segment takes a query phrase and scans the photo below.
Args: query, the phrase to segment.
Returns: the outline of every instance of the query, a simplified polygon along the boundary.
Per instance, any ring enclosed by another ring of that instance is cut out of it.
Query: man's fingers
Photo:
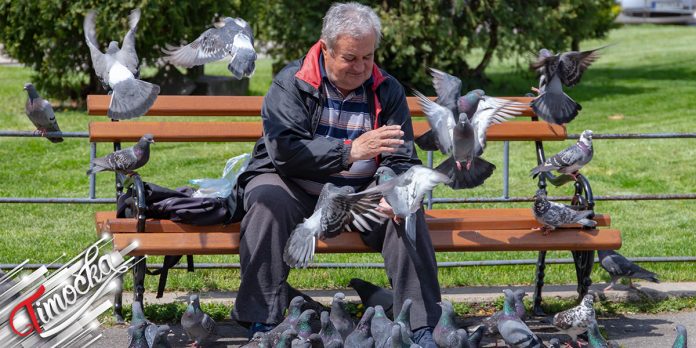
[[[398,146],[403,144],[405,142],[401,139],[395,139],[391,138],[389,139],[385,139],[381,141],[382,145],[385,146]]]
[[[404,132],[400,130],[391,130],[387,131],[384,131],[379,133],[379,137],[383,139],[396,138],[401,138],[404,134]]]
[[[398,150],[394,147],[385,147],[383,146],[382,148],[381,146],[377,152],[377,154],[378,154],[386,152],[392,153]]]

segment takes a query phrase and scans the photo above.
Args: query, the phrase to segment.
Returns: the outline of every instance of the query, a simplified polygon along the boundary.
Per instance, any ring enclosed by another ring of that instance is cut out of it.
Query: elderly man
[[[233,314],[236,320],[250,324],[250,333],[269,330],[281,321],[289,300],[287,279],[290,268],[283,262],[283,249],[294,227],[312,213],[322,186],[328,182],[361,190],[372,182],[374,173],[379,166],[388,166],[398,174],[419,163],[413,141],[413,130],[403,88],[399,82],[374,64],[374,54],[381,36],[381,21],[369,7],[355,3],[337,3],[331,7],[324,18],[321,38],[303,58],[289,64],[277,75],[264,99],[262,111],[264,135],[256,144],[252,161],[240,181],[238,195],[246,212],[241,224],[240,258],[241,266],[241,283]],[[411,326],[414,330],[414,340],[425,346],[433,346],[431,333],[438,320],[440,295],[435,257],[423,212],[419,211],[417,221],[417,252],[404,242],[403,227],[390,220],[374,227],[370,233],[361,235],[364,243],[383,254],[387,274],[394,291],[394,307],[397,312],[406,298],[412,299]],[[383,200],[383,212],[390,213],[390,207]]]

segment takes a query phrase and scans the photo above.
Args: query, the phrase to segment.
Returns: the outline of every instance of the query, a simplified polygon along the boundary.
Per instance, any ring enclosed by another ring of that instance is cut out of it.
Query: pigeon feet
[[[543,226],[541,227],[536,227],[532,228],[532,231],[541,231],[543,235],[547,235],[554,229],[547,226]]]
[[[540,90],[536,87],[531,87],[531,90],[538,95],[539,93],[540,95]]]

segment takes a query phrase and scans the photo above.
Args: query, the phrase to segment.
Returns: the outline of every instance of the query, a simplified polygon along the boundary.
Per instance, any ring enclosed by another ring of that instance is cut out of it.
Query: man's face
[[[329,50],[326,44],[323,40],[321,45],[324,57],[324,64],[328,77],[341,91],[344,95],[357,88],[370,78],[374,62],[375,40],[375,34],[371,34],[361,37],[355,38],[349,35],[341,35],[337,38],[333,51]]]

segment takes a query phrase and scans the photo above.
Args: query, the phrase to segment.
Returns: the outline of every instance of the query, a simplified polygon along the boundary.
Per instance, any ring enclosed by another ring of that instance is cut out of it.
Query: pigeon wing
[[[450,109],[454,115],[459,114],[457,104],[458,99],[461,95],[461,89],[462,83],[460,79],[442,71],[430,67],[430,72],[433,78],[432,82],[437,94],[436,103]]]
[[[547,50],[541,50],[541,51],[535,61],[530,64],[530,69],[537,71],[540,75],[545,76],[545,79],[548,80],[555,75],[558,69],[560,62],[560,55],[554,55]]]
[[[205,331],[206,333],[210,335],[215,334],[216,328],[216,322],[206,313],[204,313],[202,318],[201,321],[201,326]]]
[[[97,76],[103,81],[107,81],[108,77],[108,68],[105,54],[100,51],[98,42],[96,37],[95,22],[96,12],[93,10],[88,12],[84,19],[83,26],[86,42],[89,48],[93,67]]]
[[[579,83],[584,72],[591,64],[599,58],[599,54],[598,51],[606,46],[595,49],[586,51],[574,51],[563,53],[560,57],[559,70],[560,68],[560,78],[564,85],[571,87]]]
[[[576,309],[575,307],[565,311],[557,313],[553,318],[553,325],[557,327],[562,330],[568,330],[572,328],[574,320],[577,316]]]
[[[123,40],[121,49],[116,54],[116,60],[128,68],[131,73],[136,76],[138,75],[138,58],[135,46],[135,37],[137,29],[137,26],[141,16],[141,10],[136,8],[129,16],[129,30]]]
[[[329,234],[333,234],[341,232],[345,228],[351,229],[354,227],[363,232],[369,231],[370,225],[366,219],[378,222],[384,215],[375,210],[379,204],[383,194],[377,190],[370,190],[357,193],[337,192],[329,199],[328,207],[321,220],[322,232]]]
[[[454,116],[450,110],[432,101],[424,95],[414,89],[414,94],[418,97],[418,101],[427,117],[428,122],[434,135],[437,140],[437,144],[440,150],[444,154],[451,154],[453,146],[452,133],[455,123]]]
[[[189,44],[178,47],[167,45],[163,52],[168,55],[166,58],[170,63],[187,68],[212,62],[222,59],[232,51],[234,43],[234,33],[225,27],[219,28],[213,28],[209,29],[202,34],[195,40]]]
[[[153,347],[157,336],[158,334],[158,329],[157,325],[151,323],[149,324],[148,324],[145,330],[145,337],[147,344],[148,347]]]
[[[137,162],[137,158],[132,148],[126,148],[128,149],[121,150],[108,155],[105,158],[109,165],[108,168],[118,171],[129,171]]]
[[[472,124],[475,130],[477,145],[476,155],[480,156],[483,152],[486,146],[486,134],[487,130],[491,125],[501,123],[514,118],[516,115],[520,115],[526,106],[521,103],[494,97],[484,96],[479,103],[477,110],[472,119]]]
[[[563,168],[568,167],[581,161],[584,157],[584,153],[580,147],[576,144],[575,144],[565,149],[548,159],[546,161],[545,165],[551,166],[555,169]]]

